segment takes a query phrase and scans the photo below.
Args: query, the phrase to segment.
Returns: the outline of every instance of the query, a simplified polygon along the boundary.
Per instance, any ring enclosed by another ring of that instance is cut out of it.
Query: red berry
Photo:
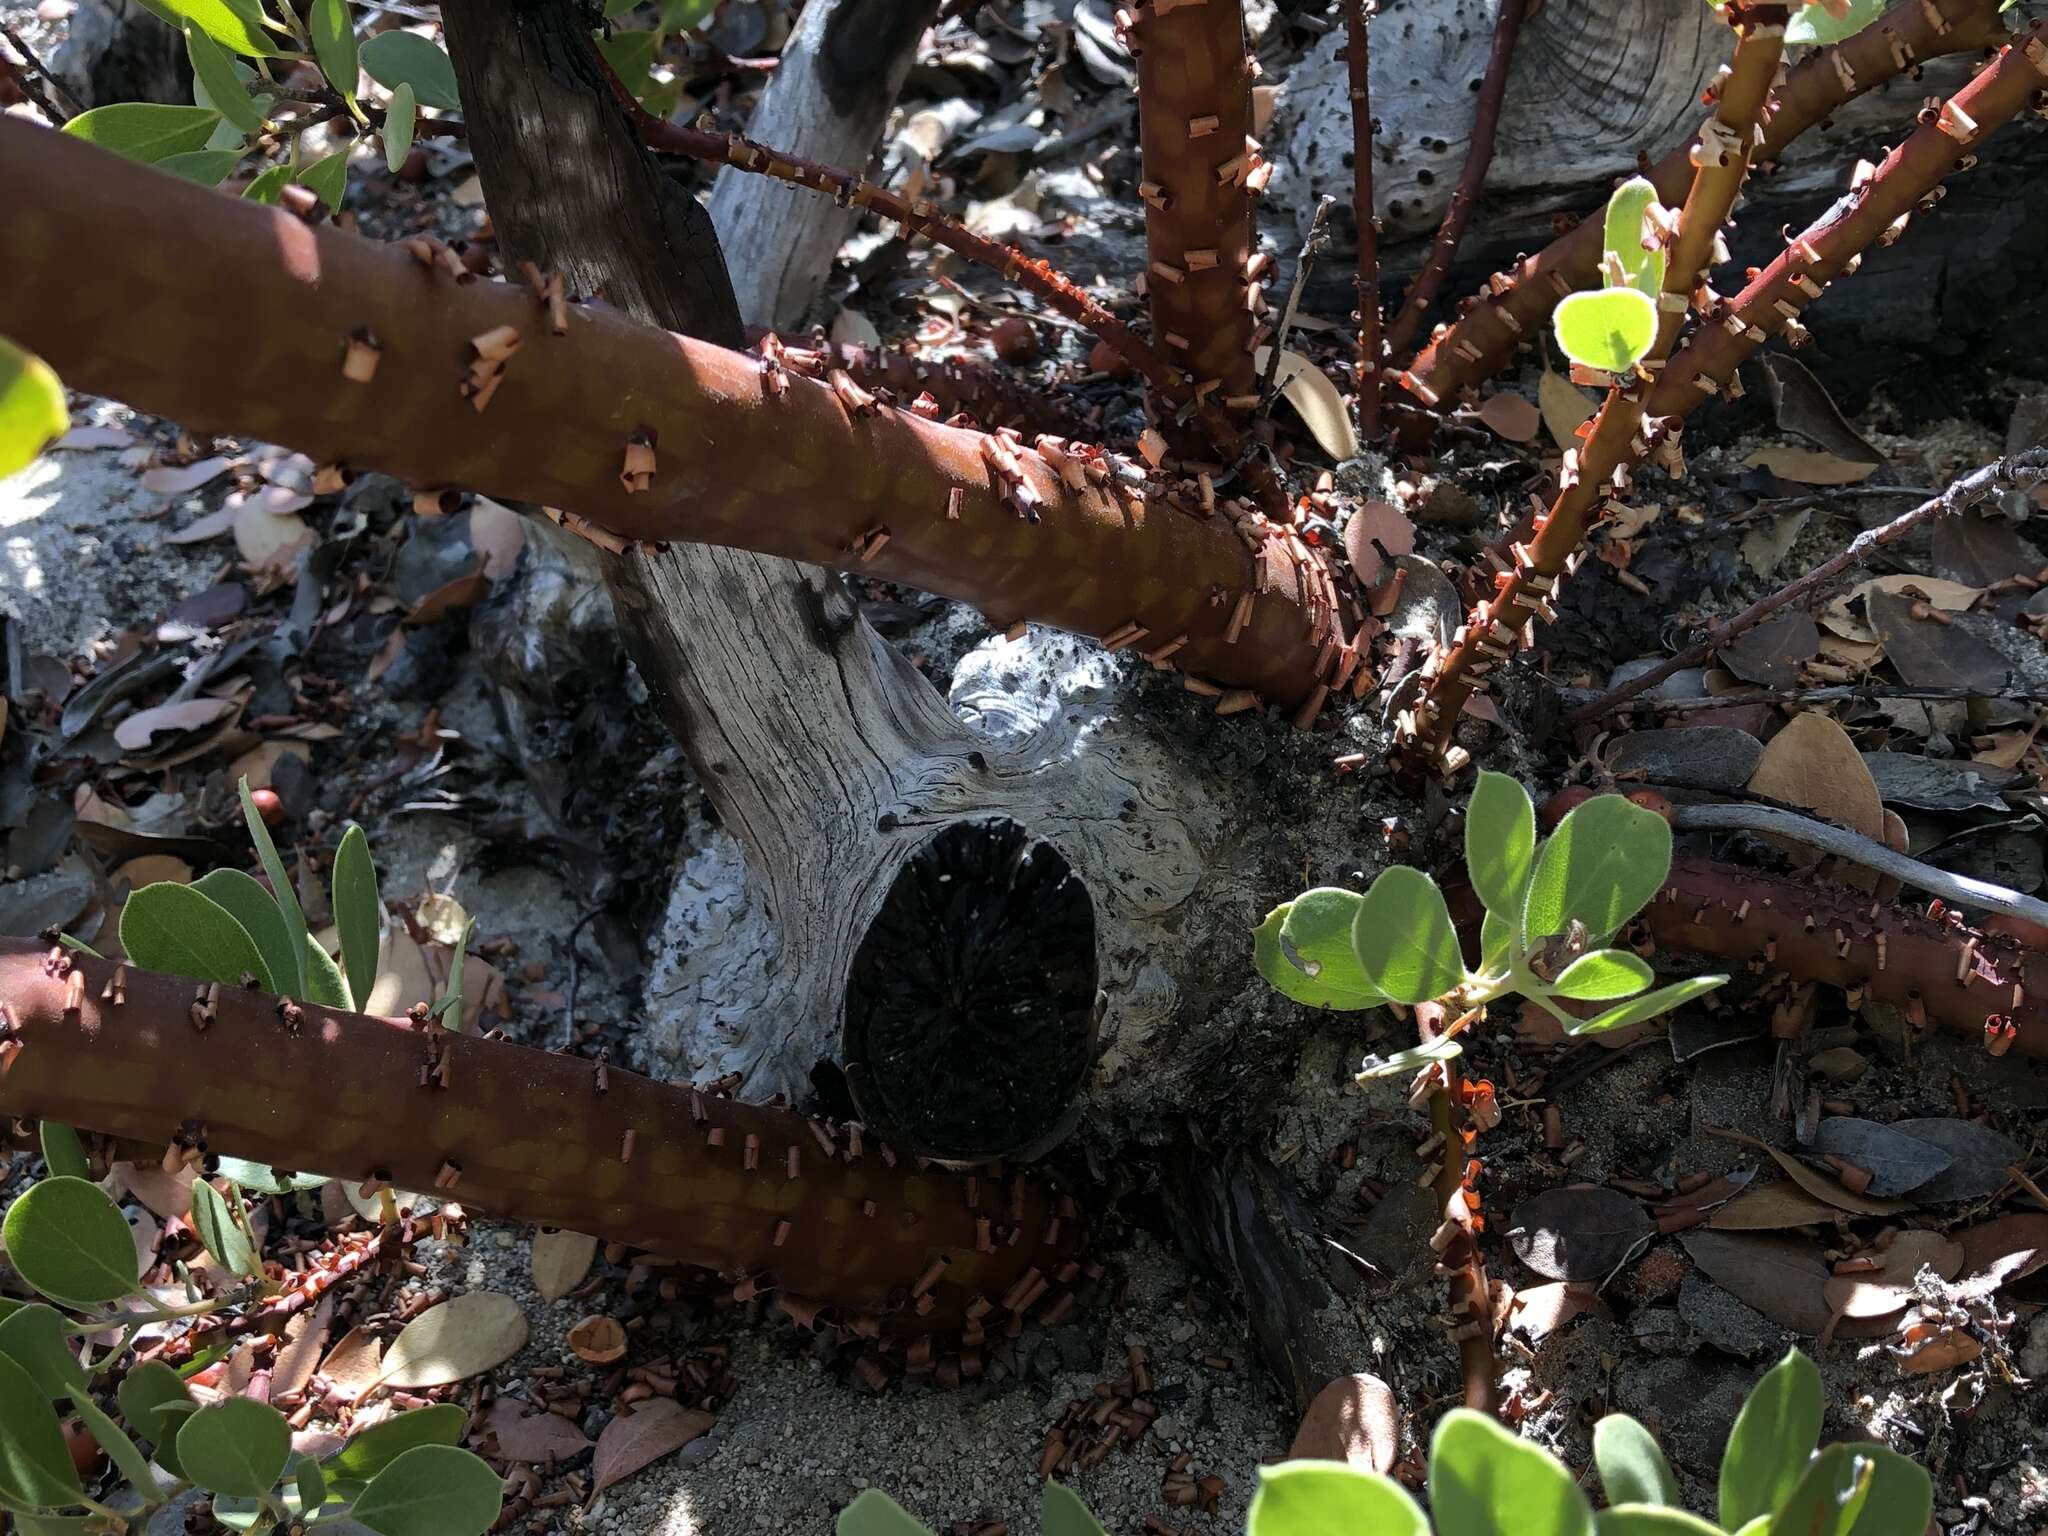
[[[1029,361],[1037,354],[1038,340],[1035,331],[1029,322],[1017,317],[1008,317],[997,322],[990,330],[990,338],[997,356],[1006,363],[1021,364]]]
[[[1105,341],[1097,341],[1092,348],[1088,360],[1088,365],[1091,372],[1103,374],[1115,379],[1124,379],[1131,376],[1131,366],[1119,351]]]
[[[1647,789],[1639,789],[1629,793],[1626,798],[1633,804],[1656,813],[1670,823],[1673,816],[1673,808],[1668,799],[1656,791]]]
[[[1540,818],[1546,831],[1553,830],[1571,810],[1593,797],[1593,793],[1587,786],[1575,785],[1562,789],[1552,796],[1543,806]]]
[[[273,788],[262,788],[251,791],[251,801],[266,825],[277,826],[284,818],[284,808],[281,798]]]

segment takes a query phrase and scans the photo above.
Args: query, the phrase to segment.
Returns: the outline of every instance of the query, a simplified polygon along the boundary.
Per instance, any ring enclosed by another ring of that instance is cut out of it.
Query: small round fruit
[[[1669,823],[1673,818],[1673,808],[1670,801],[1660,793],[1649,789],[1638,789],[1629,793],[1626,797],[1631,803],[1641,808],[1655,812]]]
[[[1121,353],[1105,341],[1097,341],[1091,349],[1088,361],[1089,371],[1119,380],[1129,378],[1132,373],[1131,366]]]
[[[1006,363],[1020,364],[1031,361],[1037,354],[1038,340],[1035,330],[1028,321],[1018,317],[1006,317],[995,324],[990,331],[990,338],[997,356]]]
[[[1592,789],[1582,785],[1573,785],[1561,789],[1546,801],[1541,811],[1541,820],[1546,831],[1553,830],[1571,810],[1593,797]]]
[[[284,807],[281,798],[275,790],[267,787],[251,791],[251,802],[266,825],[278,826],[284,820]]]

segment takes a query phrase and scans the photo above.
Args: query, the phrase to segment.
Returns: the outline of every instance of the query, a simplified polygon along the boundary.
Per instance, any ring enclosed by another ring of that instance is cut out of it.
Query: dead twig
[[[1686,668],[1706,663],[1711,654],[1775,613],[1809,595],[1836,576],[1858,564],[1880,547],[1897,541],[1923,523],[1940,516],[1958,514],[2002,487],[2028,488],[2048,480],[2048,448],[2035,448],[2001,458],[1959,479],[1941,492],[1884,525],[1862,532],[1833,557],[1723,623],[1710,623],[1705,638],[1663,663],[1579,707],[1566,717],[1567,726],[1590,721]]]
[[[1676,830],[1742,831],[1768,834],[1802,843],[1836,857],[1840,857],[1952,902],[2048,926],[2048,903],[1989,882],[1935,868],[1846,829],[1784,809],[1762,805],[1716,804],[1674,807],[1672,824]]]
[[[12,27],[0,22],[0,35],[20,55],[21,63],[17,64],[7,61],[23,91],[54,126],[61,128],[72,116],[85,110],[84,105],[40,59]],[[67,112],[53,100],[45,85],[71,103],[71,111]]]
[[[1260,418],[1269,413],[1279,393],[1279,372],[1287,339],[1295,320],[1302,291],[1315,262],[1327,245],[1327,219],[1336,199],[1325,194],[1320,200],[1312,216],[1311,224],[1298,253],[1297,268],[1279,324],[1275,331],[1260,387],[1260,402],[1256,413]]]
[[[1357,368],[1359,434],[1367,441],[1378,436],[1381,399],[1381,313],[1372,156],[1376,124],[1371,116],[1369,70],[1369,22],[1378,10],[1376,0],[1342,0],[1347,34],[1345,48],[1354,142],[1354,209],[1358,230],[1357,309],[1359,358]]]

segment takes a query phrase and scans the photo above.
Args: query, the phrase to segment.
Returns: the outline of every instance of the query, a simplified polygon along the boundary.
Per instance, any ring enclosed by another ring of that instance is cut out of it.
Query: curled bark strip
[[[467,1206],[619,1241],[719,1273],[747,1296],[772,1289],[815,1300],[897,1337],[1002,1325],[1074,1282],[1083,1224],[1072,1202],[1031,1181],[923,1170],[850,1129],[522,1046],[308,1005],[287,1017],[278,998],[248,990],[220,990],[204,1029],[193,1018],[194,982],[128,967],[117,991],[112,963],[0,940],[0,992],[11,1037],[0,1049],[0,1114],[53,1119],[106,1135],[163,1146],[179,1135],[187,1144],[276,1166],[450,1192]]]
[[[1382,386],[1381,307],[1379,289],[1378,237],[1373,186],[1373,146],[1375,127],[1371,114],[1369,64],[1369,22],[1377,10],[1376,0],[1344,0],[1343,12],[1347,33],[1345,52],[1354,141],[1354,208],[1358,229],[1358,405],[1360,434],[1369,441],[1378,437]]]
[[[1663,889],[1640,919],[1658,944],[1834,986],[1898,1007],[1915,1026],[1935,1023],[1983,1039],[1995,1053],[2011,1048],[2034,1060],[2048,1060],[2048,956],[1999,937],[1977,932],[1950,916],[1925,915],[1874,901],[1866,894],[1702,860],[1679,859]]]
[[[1083,424],[1058,396],[999,367],[973,358],[928,359],[888,349],[833,343],[815,348],[808,339],[783,338],[783,361],[794,371],[823,380],[836,368],[867,389],[889,389],[897,404],[910,405],[922,394],[931,394],[940,420],[964,413],[983,429],[1012,427],[1028,435],[1043,432],[1072,437],[1084,431]]]
[[[1814,49],[1788,71],[1784,83],[1775,91],[1756,158],[1760,165],[1777,160],[1793,140],[1854,98],[1931,59],[1980,48],[2001,38],[1998,0],[1897,0],[1876,23],[1840,44]],[[1496,275],[1467,313],[1425,345],[1401,380],[1412,394],[1431,406],[1471,388],[1501,370],[1520,343],[1537,335],[1564,294],[1596,285],[1602,253],[1602,222],[1592,216],[1507,273]],[[1693,175],[1687,144],[1668,153],[1647,173],[1665,202],[1681,199]]]
[[[1528,0],[1500,0],[1491,47],[1481,86],[1471,138],[1459,177],[1431,250],[1387,330],[1386,347],[1391,354],[1398,355],[1407,347],[1447,278],[1492,160],[1510,65]]]
[[[1931,866],[1846,829],[1775,807],[1739,804],[1679,805],[1672,813],[1673,825],[1680,830],[1728,830],[1767,833],[1811,846],[1950,901],[2048,926],[2048,904],[2010,889]]]
[[[1654,374],[1655,385],[1627,384],[1613,391],[1577,455],[1567,455],[1564,487],[1527,544],[1515,546],[1513,567],[1499,575],[1495,597],[1481,604],[1459,634],[1408,725],[1447,768],[1458,763],[1451,739],[1462,706],[1496,664],[1528,641],[1535,619],[1552,616],[1548,600],[1557,580],[1574,568],[1585,536],[1611,497],[1626,493],[1635,468],[1657,443],[1674,450],[1682,416],[1727,386],[1738,365],[1773,334],[1805,335],[1798,316],[1836,275],[1855,271],[1867,246],[1897,238],[1914,212],[1937,201],[1946,176],[1975,162],[1973,150],[1999,126],[2029,106],[2048,79],[2048,22],[2038,22],[2008,46],[1950,101],[1921,113],[1925,122],[1871,173],[1802,233],[1731,302],[1706,294],[1697,330]],[[1721,101],[1723,123],[1741,82],[1746,33]]]
[[[1684,669],[1704,664],[1713,653],[1775,613],[1813,593],[1842,572],[1858,564],[1880,546],[1897,541],[1919,525],[1938,516],[1957,514],[1987,497],[1999,486],[2031,487],[2048,481],[2048,449],[2034,449],[1996,460],[1956,480],[1947,489],[1888,522],[1862,532],[1834,556],[1726,621],[1709,624],[1708,637],[1646,672],[1580,706],[1564,718],[1568,726],[1597,719]]]
[[[453,281],[406,253],[193,186],[51,131],[0,120],[0,180],[14,201],[0,228],[0,331],[42,354],[73,386],[124,399],[197,430],[242,431],[296,447],[320,461],[566,509],[623,541],[712,543],[865,572],[1098,638],[1130,629],[1187,640],[1171,658],[1184,672],[1292,705],[1316,693],[1326,640],[1345,643],[1322,564],[1238,502],[1182,505],[1136,468],[1094,449],[1065,449],[1066,474],[1044,450],[922,420],[906,410],[851,407],[838,391],[748,356],[637,324],[600,306],[573,307],[560,337],[532,292],[511,285]],[[509,324],[527,339],[483,413],[459,394],[477,337]],[[366,385],[341,377],[347,338],[366,327],[383,342],[382,366]],[[133,239],[133,208],[151,209],[152,240]],[[629,445],[654,464],[622,481]],[[219,344],[229,334],[248,338],[239,356]]]
[[[1254,390],[1254,359],[1263,291],[1248,270],[1252,252],[1254,191],[1264,174],[1252,128],[1251,73],[1239,0],[1148,0],[1130,11],[1124,31],[1137,63],[1148,264],[1146,287],[1156,342],[1176,369],[1178,392],[1166,392],[1167,402],[1213,398],[1233,410]]]

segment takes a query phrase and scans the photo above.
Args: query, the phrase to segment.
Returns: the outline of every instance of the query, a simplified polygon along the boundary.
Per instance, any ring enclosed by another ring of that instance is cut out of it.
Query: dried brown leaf
[[[543,1298],[550,1301],[558,1300],[577,1287],[589,1273],[598,1247],[597,1238],[574,1232],[549,1230],[538,1233],[531,1243],[531,1269],[535,1286]]]
[[[1817,1336],[1827,1327],[1832,1314],[1823,1291],[1830,1276],[1815,1243],[1771,1235],[1695,1229],[1680,1235],[1681,1243],[1702,1273],[1740,1300],[1781,1325],[1804,1335]]]
[[[1752,452],[1742,462],[1745,466],[1765,468],[1782,479],[1801,484],[1820,486],[1836,486],[1860,483],[1871,475],[1877,467],[1876,463],[1855,461],[1821,451],[1789,447],[1771,447]]]
[[[1593,415],[1598,403],[1595,398],[1571,384],[1562,374],[1546,369],[1539,379],[1538,394],[1540,412],[1547,431],[1559,449],[1570,449],[1577,446],[1576,429]]]
[[[1930,1231],[1897,1231],[1867,1256],[1879,1260],[1880,1269],[1833,1275],[1823,1289],[1831,1310],[1841,1317],[1866,1320],[1891,1316],[1904,1308],[1913,1298],[1914,1278],[1924,1266],[1946,1280],[1954,1278],[1965,1258],[1961,1245]]]
[[[566,1461],[590,1448],[593,1442],[572,1421],[552,1412],[533,1410],[527,1405],[502,1396],[495,1402],[471,1437],[471,1444],[487,1447],[485,1436],[495,1436],[497,1456],[506,1461],[546,1463]]]
[[[1712,1229],[1724,1231],[1762,1231],[1838,1222],[1843,1215],[1837,1208],[1807,1192],[1790,1179],[1769,1181],[1744,1192],[1717,1209],[1705,1224]]]
[[[1480,420],[1495,433],[1510,442],[1524,444],[1533,440],[1544,423],[1539,408],[1522,395],[1503,390],[1487,399],[1477,412]]]
[[[1883,810],[1879,793],[1863,758],[1842,727],[1824,713],[1808,712],[1796,716],[1768,742],[1747,787],[1753,793],[1807,810],[1880,842],[1884,835]]]
[[[591,1497],[703,1435],[716,1424],[715,1416],[702,1410],[686,1409],[670,1399],[655,1399],[636,1406],[630,1416],[622,1414],[612,1419],[597,1440],[592,1468],[593,1482]]]
[[[157,495],[181,495],[197,489],[220,477],[230,466],[230,460],[224,457],[209,457],[184,466],[159,465],[146,470],[141,477],[141,489]]]
[[[446,1385],[486,1373],[518,1353],[528,1338],[528,1322],[515,1299],[492,1291],[462,1294],[417,1316],[401,1332],[384,1355],[380,1384],[408,1388]]]
[[[1506,1232],[1514,1251],[1526,1266],[1549,1279],[1598,1283],[1608,1277],[1655,1235],[1655,1226],[1637,1201],[1614,1189],[1595,1185],[1574,1185],[1546,1190],[1516,1206]]]
[[[167,731],[180,732],[197,730],[217,722],[237,709],[237,702],[231,698],[200,698],[159,705],[137,711],[123,719],[114,729],[115,742],[128,752],[142,751],[156,734]]]
[[[1744,1133],[1723,1129],[1711,1129],[1711,1134],[1746,1145],[1771,1157],[1790,1178],[1810,1194],[1838,1209],[1864,1215],[1893,1215],[1913,1208],[1914,1201],[1895,1199],[1878,1199],[1853,1193],[1835,1179],[1812,1168],[1797,1158]]]

